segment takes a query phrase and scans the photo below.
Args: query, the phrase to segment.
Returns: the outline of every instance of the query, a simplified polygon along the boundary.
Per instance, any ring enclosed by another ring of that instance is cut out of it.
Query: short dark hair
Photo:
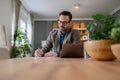
[[[59,13],[59,17],[61,15],[69,16],[70,21],[69,19],[70,22],[72,20],[72,16],[71,12],[67,11],[61,11],[63,12]]]

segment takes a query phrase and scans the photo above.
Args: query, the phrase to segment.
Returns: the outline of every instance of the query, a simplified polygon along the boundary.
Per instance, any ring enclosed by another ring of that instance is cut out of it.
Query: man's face
[[[58,25],[60,30],[63,31],[67,30],[69,28],[70,24],[69,16],[61,15],[59,16]]]

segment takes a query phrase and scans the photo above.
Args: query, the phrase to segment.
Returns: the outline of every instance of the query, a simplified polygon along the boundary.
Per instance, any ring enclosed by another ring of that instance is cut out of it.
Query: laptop
[[[84,56],[83,51],[83,44],[69,44],[67,43],[63,45],[62,49],[61,58],[83,58],[83,54]]]

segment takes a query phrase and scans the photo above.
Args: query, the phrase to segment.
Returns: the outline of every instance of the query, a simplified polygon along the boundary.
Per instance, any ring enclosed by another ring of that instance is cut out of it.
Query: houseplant
[[[112,53],[110,46],[112,44],[116,42],[112,40],[111,41],[111,36],[110,36],[112,28],[114,27],[115,19],[116,18],[111,15],[101,14],[97,14],[93,16],[93,21],[88,24],[87,29],[89,33],[89,40],[91,41],[84,42],[84,47],[89,56],[90,56],[94,59],[99,60],[111,60],[115,59],[115,57]]]
[[[30,45],[28,40],[26,31],[24,32],[23,33],[22,29],[17,29],[15,32],[13,40],[14,40],[15,45],[13,47],[12,51],[12,55],[13,59],[15,57],[26,57],[28,53],[29,55],[31,52],[31,43]]]
[[[111,37],[112,39],[117,41],[117,43],[116,44],[112,44],[111,47],[113,53],[117,59],[120,59],[120,21],[117,21],[115,24],[113,30],[112,28]]]

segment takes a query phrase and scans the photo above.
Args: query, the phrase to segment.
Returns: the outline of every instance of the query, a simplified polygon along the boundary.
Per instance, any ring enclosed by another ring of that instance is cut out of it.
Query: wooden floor
[[[0,80],[120,80],[120,61],[97,61],[89,59],[71,58],[55,58],[51,57],[53,58],[22,58],[10,59],[0,60]]]

